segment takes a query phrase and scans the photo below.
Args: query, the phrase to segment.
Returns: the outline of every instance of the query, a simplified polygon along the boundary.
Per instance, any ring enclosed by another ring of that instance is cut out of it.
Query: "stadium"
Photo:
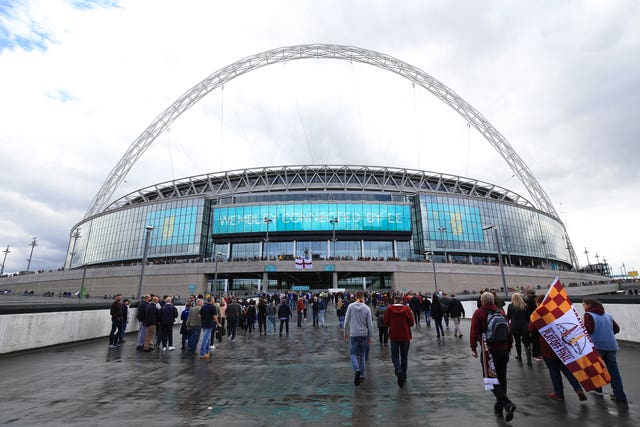
[[[493,288],[547,285],[556,275],[568,283],[596,282],[603,277],[579,272],[576,258],[566,229],[543,189],[509,143],[481,114],[448,87],[416,67],[385,54],[349,46],[317,44],[279,48],[253,55],[219,70],[187,91],[162,113],[141,133],[110,173],[82,220],[71,229],[64,272],[53,272],[39,282],[41,286],[86,288],[93,294],[111,294],[116,288],[126,294],[138,295],[142,287],[164,293],[181,294],[212,291],[217,293],[298,289],[332,289],[353,288],[433,291],[439,287],[455,293],[487,287]],[[447,174],[382,166],[342,165],[311,165],[266,167],[217,172],[163,182],[142,188],[112,201],[111,197],[138,158],[181,114],[204,96],[242,74],[271,64],[302,59],[348,60],[372,65],[402,76],[452,107],[495,148],[529,192],[529,199],[500,186],[470,178]]]

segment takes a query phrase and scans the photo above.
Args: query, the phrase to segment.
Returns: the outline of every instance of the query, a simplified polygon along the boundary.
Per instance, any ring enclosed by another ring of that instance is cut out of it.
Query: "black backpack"
[[[508,342],[509,332],[509,325],[507,319],[503,316],[499,310],[491,311],[485,309],[487,316],[486,342],[489,344],[502,344]]]

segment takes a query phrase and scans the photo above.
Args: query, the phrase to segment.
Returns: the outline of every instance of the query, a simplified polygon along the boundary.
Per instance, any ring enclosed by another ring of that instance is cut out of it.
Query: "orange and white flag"
[[[542,302],[530,316],[530,320],[558,357],[567,367],[581,384],[586,392],[602,386],[610,382],[611,378],[603,361],[594,347],[592,341],[561,283],[556,276]]]

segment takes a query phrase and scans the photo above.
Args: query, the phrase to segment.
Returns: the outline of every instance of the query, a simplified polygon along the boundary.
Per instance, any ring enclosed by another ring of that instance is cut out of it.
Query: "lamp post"
[[[589,256],[588,257],[589,252],[585,246],[584,254],[586,255],[587,261],[587,267],[589,271],[591,271],[591,267],[590,263]]]
[[[435,294],[438,294],[437,279],[435,264],[434,260],[429,258],[429,255],[433,255],[433,252],[424,251],[425,259],[431,262],[433,268],[434,286],[435,290]]]
[[[37,246],[38,246],[37,241],[37,236],[35,236],[32,241],[30,245],[31,246],[31,250],[29,258],[27,259],[28,263],[26,271],[30,271],[30,266],[32,258],[34,248]]]
[[[498,249],[499,263],[500,268],[503,287],[505,293],[505,297],[509,296],[508,295],[508,291],[507,287],[506,282],[502,257],[501,245],[498,231],[496,225],[490,225],[482,227],[483,232],[490,229],[493,229]]]
[[[336,256],[336,225],[339,221],[337,217],[335,217],[329,221],[332,225],[333,228],[332,233],[333,253],[333,258],[335,262]]]
[[[217,290],[218,270],[218,265],[219,257],[223,254],[220,252],[215,252],[215,264],[214,277],[214,281],[216,289]],[[213,287],[214,285],[212,283],[210,295],[213,295]],[[227,291],[226,287],[226,283],[225,284],[225,288],[224,293],[226,296]]]
[[[139,301],[141,298],[143,284],[144,272],[147,261],[149,245],[150,237],[154,227],[150,225],[145,226],[146,232],[144,245],[142,265],[141,268],[138,288],[137,297]]]
[[[269,235],[269,228],[270,224],[274,221],[272,219],[265,216],[263,220],[263,221],[266,225],[266,235],[264,245],[264,254],[266,258],[268,255]]]
[[[74,240],[73,239],[73,244],[71,252],[71,255],[69,263],[69,269],[71,269],[71,267],[73,260],[74,255],[75,257],[75,252],[77,241],[81,236],[79,227],[71,236]]]
[[[512,266],[512,261],[510,251],[510,247],[509,240],[508,240],[510,236],[504,233],[503,232],[503,237],[507,251],[508,257],[508,262],[509,266]]]
[[[447,228],[442,226],[438,228],[438,229],[440,233],[441,240],[443,241],[443,247],[444,251],[445,261],[447,263],[449,262],[447,254],[447,245],[445,241],[444,243],[443,233],[447,231]]]
[[[7,245],[7,248],[3,251],[4,255],[3,261],[0,272],[0,275],[2,275],[4,271],[6,259],[7,255],[11,252],[9,249],[9,245]]]

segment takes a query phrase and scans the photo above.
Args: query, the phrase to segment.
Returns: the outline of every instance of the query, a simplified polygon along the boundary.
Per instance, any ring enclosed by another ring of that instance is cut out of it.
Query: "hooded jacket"
[[[409,341],[412,339],[411,328],[414,324],[414,317],[412,312],[409,307],[401,304],[393,304],[387,308],[384,314],[384,321],[389,327],[389,339],[392,341]]]
[[[365,336],[369,338],[372,334],[372,320],[370,308],[362,302],[356,302],[349,305],[346,313],[344,327],[346,335],[353,337]]]

